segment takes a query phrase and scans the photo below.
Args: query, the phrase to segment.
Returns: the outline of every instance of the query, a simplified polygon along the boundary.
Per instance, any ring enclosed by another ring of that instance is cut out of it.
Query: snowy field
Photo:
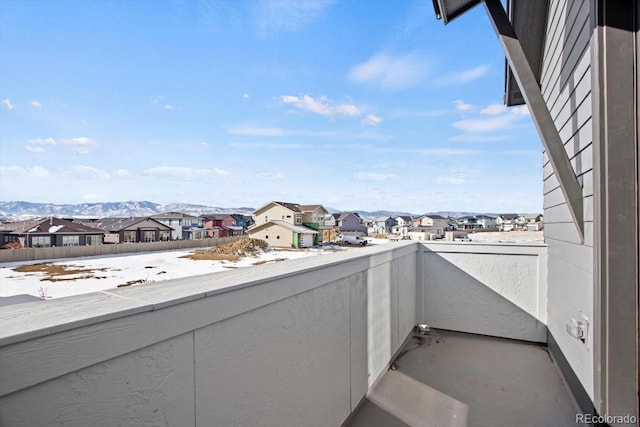
[[[195,260],[181,257],[194,253],[194,249],[101,257],[92,257],[54,260],[46,263],[49,271],[35,271],[17,272],[14,268],[29,265],[43,264],[45,261],[0,264],[0,297],[6,297],[25,294],[40,298],[48,299],[112,289],[122,286],[148,286],[160,281],[223,271],[238,268],[245,268],[260,264],[320,255],[343,250],[359,250],[358,246],[332,246],[298,250],[280,250],[272,249],[254,257],[245,257],[237,261]],[[542,232],[512,232],[469,233],[469,237],[475,242],[543,243]],[[385,239],[366,238],[370,244],[377,245],[390,243]],[[66,271],[65,274],[56,274],[50,270]]]
[[[156,282],[185,277],[218,272],[238,268],[245,268],[260,264],[320,255],[342,250],[358,250],[360,247],[341,247],[332,245],[325,248],[317,248],[298,250],[280,250],[272,249],[254,257],[245,257],[237,261],[194,260],[180,257],[193,253],[195,249],[189,249],[165,252],[154,252],[103,257],[93,257],[53,260],[47,263],[51,269],[74,271],[78,273],[57,275],[44,272],[16,272],[14,268],[27,265],[42,264],[46,261],[0,264],[0,297],[5,297],[25,294],[47,299],[87,293],[116,288],[120,286],[148,286]],[[389,243],[382,239],[368,239],[373,244]]]
[[[468,237],[474,242],[511,243],[544,243],[543,231],[511,231],[507,232],[485,232],[469,233]]]

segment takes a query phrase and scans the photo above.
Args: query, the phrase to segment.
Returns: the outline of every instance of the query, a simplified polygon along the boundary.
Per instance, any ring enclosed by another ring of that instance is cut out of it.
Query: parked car
[[[355,244],[363,246],[367,245],[368,241],[364,238],[360,236],[346,235],[339,235],[338,238],[338,242],[345,244]]]

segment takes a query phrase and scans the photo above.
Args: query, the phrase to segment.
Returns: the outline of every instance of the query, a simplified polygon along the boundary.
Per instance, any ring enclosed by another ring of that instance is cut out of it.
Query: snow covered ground
[[[468,237],[474,242],[511,243],[544,243],[544,238],[543,231],[510,231],[508,232],[485,232],[469,233]]]
[[[263,263],[321,255],[339,250],[358,250],[359,247],[348,247],[329,246],[325,248],[316,248],[304,250],[271,250],[254,257],[245,257],[236,262],[226,261],[196,260],[180,257],[193,253],[195,249],[101,257],[92,257],[54,260],[48,263],[57,266],[61,266],[73,270],[81,270],[77,274],[52,276],[44,272],[16,272],[15,267],[32,264],[42,264],[44,261],[0,264],[0,297],[28,294],[36,297],[55,298],[117,288],[120,284],[133,283],[129,286],[147,286],[152,283],[172,279],[224,271],[235,268],[244,268]],[[370,239],[372,244],[389,243],[383,239]]]
[[[339,250],[359,250],[359,246],[331,246],[302,250],[271,250],[254,257],[245,257],[236,262],[228,261],[194,260],[182,257],[194,252],[194,249],[113,256],[66,259],[58,259],[48,263],[54,266],[64,266],[69,269],[78,271],[78,273],[58,276],[53,276],[45,272],[16,272],[15,267],[32,264],[42,264],[44,261],[0,264],[0,298],[24,294],[36,297],[55,298],[116,288],[120,285],[143,286],[166,280],[224,271],[235,268],[244,268],[263,263],[321,255]],[[518,242],[522,243],[543,242],[542,232],[509,232],[505,233],[470,233],[469,237],[475,242]],[[390,244],[387,239],[366,238],[371,245]]]

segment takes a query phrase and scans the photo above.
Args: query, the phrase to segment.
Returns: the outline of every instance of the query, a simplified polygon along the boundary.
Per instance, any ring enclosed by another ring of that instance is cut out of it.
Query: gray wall
[[[162,242],[107,244],[101,245],[60,247],[9,249],[0,250],[0,263],[9,262],[32,261],[65,258],[74,258],[78,257],[112,255],[141,252],[164,251],[189,248],[209,247],[234,241],[243,237],[227,237],[225,238],[219,238],[192,240],[166,241]]]
[[[583,190],[585,233],[584,244],[581,243],[556,178],[546,156],[543,170],[545,241],[548,245],[548,328],[589,396],[593,399],[593,353],[588,346],[594,337],[589,337],[586,345],[566,333],[566,324],[572,319],[579,319],[582,313],[593,320],[593,262],[594,256],[593,217],[593,156],[592,91],[590,39],[590,3],[585,1],[552,0],[550,5],[541,81],[542,92]]]
[[[415,323],[415,299],[418,244],[411,241],[351,251],[166,282],[152,293],[145,290],[130,288],[0,308],[0,426],[97,426],[282,425],[339,426],[385,371]]]
[[[432,327],[535,342],[546,342],[547,300],[547,246],[540,244],[497,244],[430,242],[421,244],[421,251],[416,304],[419,319]]]

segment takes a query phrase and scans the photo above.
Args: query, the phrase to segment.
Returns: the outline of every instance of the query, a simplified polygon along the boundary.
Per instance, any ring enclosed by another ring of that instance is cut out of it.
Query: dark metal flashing
[[[549,4],[548,0],[525,1],[517,0],[508,0],[507,5],[507,13],[512,24],[515,33],[520,41],[522,47],[536,79],[539,85],[541,77]],[[515,78],[513,72],[509,66],[508,61],[505,60],[505,104],[508,106],[513,106],[525,104],[525,100]]]
[[[437,19],[442,19],[445,25],[475,6],[481,2],[481,0],[433,0],[433,4]]]
[[[575,400],[582,414],[589,415],[595,418],[598,414],[591,399],[559,347],[551,332],[547,330],[547,344],[549,352],[560,371],[563,378]]]

